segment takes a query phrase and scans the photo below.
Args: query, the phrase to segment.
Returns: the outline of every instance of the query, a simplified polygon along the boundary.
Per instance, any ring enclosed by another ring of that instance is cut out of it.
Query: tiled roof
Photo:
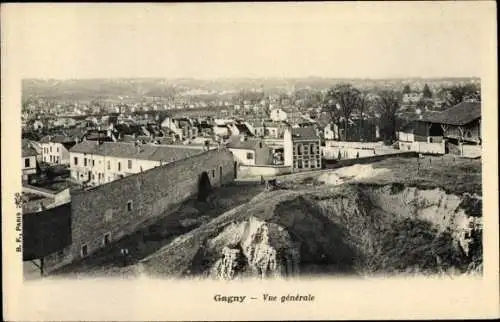
[[[47,143],[51,142],[58,143],[67,143],[74,142],[76,138],[68,136],[64,135],[51,135],[53,136],[48,135],[41,138],[40,143]]]
[[[143,144],[136,145],[132,143],[114,142],[105,142],[99,143],[95,141],[84,141],[74,146],[69,152],[83,153],[123,158],[158,161],[167,161],[184,159],[200,153],[200,150],[193,149],[161,146],[157,145]]]
[[[420,120],[428,122],[445,124],[454,125],[458,126],[467,124],[477,119],[481,118],[481,102],[462,102],[439,113],[436,113],[432,115],[427,115],[423,116]]]
[[[23,138],[22,143],[22,157],[36,156],[38,154],[31,144],[29,140],[24,140]]]
[[[292,128],[292,139],[297,140],[319,140],[319,136],[317,135],[316,130],[312,127],[304,127],[302,128]]]
[[[252,135],[251,131],[248,128],[245,124],[237,123],[236,122],[235,126],[238,130],[240,133],[244,133],[248,135]]]

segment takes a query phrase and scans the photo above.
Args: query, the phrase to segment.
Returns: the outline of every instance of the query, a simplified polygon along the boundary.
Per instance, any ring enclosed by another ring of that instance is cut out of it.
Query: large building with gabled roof
[[[481,152],[481,102],[464,101],[456,105],[441,112],[429,113],[422,114],[418,116],[402,129],[399,133],[399,145],[401,150],[410,150],[425,153],[434,153],[438,154],[453,153],[463,156],[474,157],[480,156]]]
[[[114,142],[90,141],[84,141],[72,147],[70,153],[70,163],[71,177],[78,182],[92,186],[108,183],[126,176],[148,170],[152,168],[193,156],[204,152],[203,147],[195,148],[182,146],[170,146],[150,144]]]

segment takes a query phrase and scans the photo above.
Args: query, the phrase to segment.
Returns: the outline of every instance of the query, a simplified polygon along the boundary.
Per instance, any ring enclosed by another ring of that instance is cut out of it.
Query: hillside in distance
[[[290,78],[286,79],[274,78],[235,78],[213,79],[196,79],[129,78],[103,79],[69,79],[65,80],[47,79],[23,79],[22,84],[23,100],[34,98],[65,100],[79,100],[103,98],[116,98],[122,96],[133,98],[148,97],[161,97],[170,98],[192,90],[203,90],[213,92],[256,90],[263,90],[270,93],[275,92],[289,91],[293,89],[308,88],[316,90],[322,90],[342,82],[350,83],[357,87],[364,88],[386,87],[401,88],[406,84],[414,85],[419,88],[425,83],[436,86],[447,86],[460,83],[479,82],[478,78],[471,77],[430,79],[422,78],[394,79],[361,79],[308,77],[306,78]]]

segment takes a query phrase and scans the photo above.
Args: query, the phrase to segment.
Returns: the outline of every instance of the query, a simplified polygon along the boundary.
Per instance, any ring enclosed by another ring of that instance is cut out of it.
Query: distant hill
[[[421,78],[379,79],[369,79],[305,77],[307,78],[290,78],[286,79],[274,78],[251,78],[197,79],[128,78],[110,79],[70,79],[66,80],[46,79],[25,79],[22,83],[23,99],[32,98],[37,98],[65,100],[79,100],[115,98],[128,96],[130,98],[147,96],[152,97],[171,97],[195,89],[219,92],[228,91],[258,90],[262,89],[268,93],[294,90],[304,88],[308,88],[316,90],[323,90],[341,82],[351,83],[355,86],[363,88],[388,87],[401,87],[405,84],[415,84],[418,88],[425,83],[436,86],[457,83],[479,82],[479,78],[471,77],[455,78],[447,77],[431,79]]]

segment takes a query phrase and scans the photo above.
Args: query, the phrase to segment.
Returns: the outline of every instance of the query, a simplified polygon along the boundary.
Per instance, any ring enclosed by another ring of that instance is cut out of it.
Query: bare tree
[[[368,104],[368,98],[367,93],[363,93],[359,95],[357,106],[357,109],[360,114],[360,127],[359,132],[361,140],[364,136],[364,114],[367,108]]]
[[[340,118],[341,116],[340,109],[339,109],[335,98],[333,95],[333,91],[329,90],[326,94],[323,100],[322,107],[322,111],[326,113],[329,117],[331,122],[334,124],[339,125]],[[339,128],[337,125],[337,137],[340,138]]]
[[[393,143],[396,138],[396,113],[400,107],[401,97],[401,93],[397,92],[393,90],[384,90],[379,92],[376,106],[381,114],[381,129],[384,133],[386,138],[389,137]]]
[[[337,85],[331,89],[327,93],[327,97],[331,99],[335,104],[335,109],[331,110],[339,109],[340,116],[344,118],[344,136],[347,141],[348,135],[348,131],[349,119],[354,109],[359,108],[361,97],[361,93],[358,89],[354,88],[351,84],[342,83]]]

